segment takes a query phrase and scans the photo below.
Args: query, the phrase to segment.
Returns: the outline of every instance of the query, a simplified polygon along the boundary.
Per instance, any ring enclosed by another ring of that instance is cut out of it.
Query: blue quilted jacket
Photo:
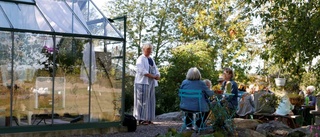
[[[201,102],[201,109],[200,111],[200,106],[198,102],[199,102],[198,99],[192,98],[182,98],[182,100],[180,100],[180,108],[183,109],[191,111],[197,111],[206,112],[210,110],[207,100],[206,95],[209,96],[213,96],[214,92],[210,90],[202,80],[184,80],[181,85],[180,88],[180,89],[197,90],[201,90],[203,94]]]

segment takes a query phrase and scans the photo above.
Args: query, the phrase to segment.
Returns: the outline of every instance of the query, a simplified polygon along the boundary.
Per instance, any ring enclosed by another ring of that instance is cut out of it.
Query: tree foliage
[[[244,12],[244,4],[239,1],[235,0],[198,0],[194,1],[178,0],[179,4],[175,7],[177,16],[178,27],[181,33],[182,34],[180,38],[182,42],[189,42],[195,40],[203,40],[208,41],[209,45],[213,46],[216,51],[218,51],[218,55],[217,60],[220,60],[220,64],[217,68],[232,67],[247,67],[249,62],[248,58],[252,58],[254,54],[252,52],[253,48],[246,44],[249,40],[246,36],[247,36],[246,30],[249,25],[249,18],[242,16],[241,12]]]
[[[258,0],[254,2],[250,0],[247,0],[248,4],[250,4],[253,9],[251,14],[258,17],[262,18],[264,28],[266,32],[267,39],[265,47],[265,52],[261,56],[262,58],[270,63],[270,65],[278,65],[281,69],[289,74],[294,79],[301,82],[303,74],[307,71],[312,71],[312,62],[315,58],[319,56],[320,43],[319,39],[320,33],[320,10],[319,8],[320,4],[320,0],[313,0],[309,1],[301,0],[290,1],[284,0],[273,0],[275,1]]]
[[[306,1],[302,0],[289,1],[283,0],[276,0],[272,1],[262,0],[196,0],[192,1],[182,0],[167,0],[161,1],[145,0],[141,1],[135,0],[120,0],[113,3],[116,5],[113,11],[115,16],[127,14],[128,18],[127,26],[128,30],[128,50],[127,54],[128,60],[127,64],[135,64],[135,60],[141,53],[140,47],[142,43],[149,42],[155,45],[153,56],[160,68],[162,76],[159,87],[157,90],[157,111],[166,112],[170,110],[176,110],[178,107],[177,96],[176,92],[188,69],[195,66],[199,68],[202,73],[204,78],[208,78],[214,82],[218,75],[218,71],[225,67],[229,67],[234,68],[236,75],[236,81],[240,83],[244,83],[248,80],[247,75],[252,63],[259,61],[258,56],[264,60],[264,67],[259,69],[258,75],[282,74],[291,78],[287,82],[294,84],[303,80],[303,85],[320,83],[320,72],[319,62],[313,62],[320,56],[319,48],[320,23],[319,8],[320,4],[319,0]],[[253,20],[258,19],[262,19],[261,26],[257,27],[253,25]],[[307,82],[309,78],[313,79]],[[206,49],[203,45],[207,45]]]
[[[138,0],[118,0],[111,4],[113,8],[110,8],[114,16],[120,16],[127,15],[127,38],[128,56],[128,60],[130,64],[135,64],[135,60],[142,52],[141,48],[142,44],[147,43],[152,43],[154,46],[153,53],[153,57],[156,63],[159,64],[167,60],[168,55],[166,51],[172,48],[175,44],[176,33],[174,25],[176,23],[171,19],[174,18],[174,14],[171,10],[174,4],[172,0],[157,1],[157,2],[146,0],[142,1]]]
[[[159,85],[161,85],[158,90],[157,95],[157,112],[160,113],[179,110],[178,90],[182,81],[185,79],[187,71],[192,67],[197,67],[201,74],[202,78],[212,80],[216,80],[218,73],[214,68],[216,64],[215,60],[217,53],[207,42],[203,41],[197,41],[182,45],[181,45],[171,50],[172,57],[169,60],[170,64],[162,69],[161,70],[162,79],[160,81]]]

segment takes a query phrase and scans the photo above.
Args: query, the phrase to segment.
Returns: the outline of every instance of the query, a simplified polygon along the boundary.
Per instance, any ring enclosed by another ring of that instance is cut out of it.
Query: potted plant
[[[304,104],[304,97],[301,95],[294,93],[289,93],[288,95],[290,103],[293,105],[298,106],[300,106]]]
[[[278,76],[279,77],[275,78],[275,83],[277,87],[283,87],[286,83],[286,79],[282,77],[280,77],[280,75],[281,71],[278,72]]]
[[[267,103],[264,105],[269,106],[273,108],[277,108],[280,102],[280,97],[274,94],[266,94],[262,95],[259,99],[259,101],[261,101]]]

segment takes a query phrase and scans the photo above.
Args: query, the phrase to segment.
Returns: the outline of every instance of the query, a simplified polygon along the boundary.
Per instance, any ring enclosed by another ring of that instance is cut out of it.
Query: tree
[[[238,69],[235,71],[241,71],[249,69],[250,64],[252,60],[249,60],[258,54],[254,54],[256,49],[251,46],[247,43],[251,42],[246,32],[250,23],[249,18],[242,16],[242,13],[246,11],[244,11],[244,3],[240,3],[240,1],[230,0],[204,0],[188,1],[178,0],[179,4],[175,7],[177,16],[178,28],[182,34],[180,38],[182,42],[189,42],[195,40],[204,40],[208,42],[218,53],[216,60],[220,60],[218,68],[230,67]]]
[[[271,65],[278,65],[282,67],[281,69],[289,74],[291,78],[299,82],[301,82],[303,75],[306,71],[312,71],[312,62],[315,58],[319,56],[320,44],[319,38],[320,36],[319,29],[320,31],[320,12],[319,8],[320,4],[319,0],[313,0],[309,1],[299,0],[294,1],[278,0],[272,1],[258,0],[254,2],[247,0],[247,4],[248,3],[252,9],[251,15],[261,17],[262,19],[263,26],[266,32],[267,39],[265,47],[265,51],[262,55],[262,58],[267,61],[271,62]]]
[[[159,84],[160,86],[156,93],[157,99],[157,113],[161,113],[166,112],[175,111],[179,110],[178,90],[182,81],[184,80],[187,72],[191,67],[197,67],[201,74],[202,78],[203,78],[215,81],[219,73],[215,69],[215,64],[216,64],[215,60],[217,53],[207,42],[199,40],[200,41],[196,41],[183,45],[181,45],[171,50],[172,57],[169,60],[170,64],[162,68],[161,71],[162,78]]]
[[[157,65],[167,60],[168,55],[166,54],[168,50],[175,46],[176,38],[176,32],[174,26],[175,22],[171,19],[176,15],[171,11],[174,4],[172,0],[158,1],[152,1],[146,0],[142,1],[134,0],[119,0],[114,2],[112,6],[116,8],[109,8],[115,16],[121,16],[126,15],[128,16],[127,25],[127,37],[128,53],[132,52],[135,54],[130,54],[129,59],[129,64],[135,64],[135,59],[142,53],[141,48],[142,44],[148,42],[152,43],[154,46],[153,52],[153,57]]]

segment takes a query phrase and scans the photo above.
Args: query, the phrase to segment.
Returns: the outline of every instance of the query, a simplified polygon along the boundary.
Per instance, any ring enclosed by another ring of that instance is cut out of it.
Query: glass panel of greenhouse
[[[11,27],[10,26],[10,24],[9,24],[5,15],[3,12],[3,10],[0,10],[0,21],[1,19],[0,23],[0,27],[7,28]]]
[[[22,29],[35,30],[50,31],[50,29],[49,24],[46,23],[44,18],[40,13],[40,12],[34,5],[22,4],[18,4],[10,2],[4,2],[0,1],[0,5],[2,8],[5,14],[9,19],[10,22],[13,26],[13,28]]]
[[[0,130],[0,133],[9,133],[28,131],[42,131],[58,129],[77,129],[93,127],[108,127],[120,124],[123,114],[123,93],[124,89],[123,82],[125,61],[125,38],[123,37],[125,25],[125,17],[118,18],[116,22],[111,23],[100,11],[91,0],[20,0],[14,1],[0,0],[0,99],[0,129],[4,128],[7,130]],[[39,126],[43,128],[33,128]]]
[[[23,2],[34,3],[34,0],[14,0],[12,1],[19,2]]]
[[[67,0],[67,2],[71,9],[75,9],[73,10],[77,12],[75,13],[82,12],[81,20],[86,24],[92,35],[104,36],[108,36],[113,37],[123,38],[123,36],[121,34],[108,19],[102,13],[96,6],[92,1],[84,0]]]

